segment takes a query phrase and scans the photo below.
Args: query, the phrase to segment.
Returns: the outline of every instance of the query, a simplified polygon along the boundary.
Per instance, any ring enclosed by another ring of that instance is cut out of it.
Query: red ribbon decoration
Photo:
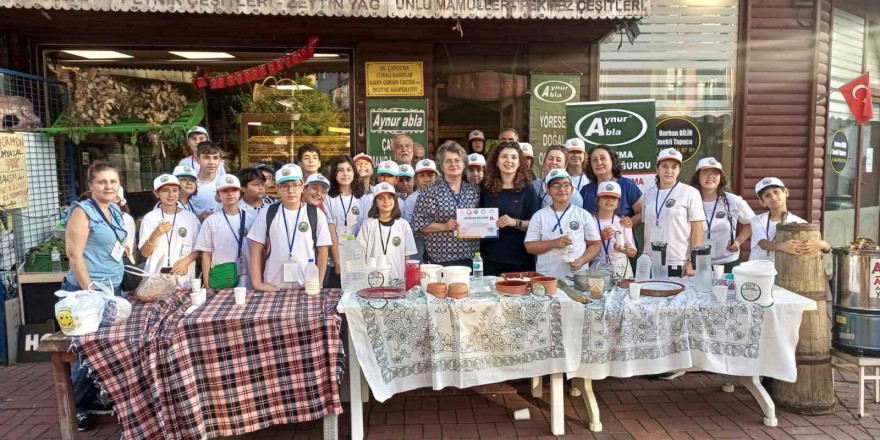
[[[295,52],[264,64],[247,69],[218,76],[209,76],[209,72],[203,68],[198,68],[194,80],[196,90],[208,87],[213,90],[244,85],[264,78],[269,75],[273,75],[285,69],[289,69],[314,56],[314,52],[319,39],[313,36],[308,38],[308,44]]]

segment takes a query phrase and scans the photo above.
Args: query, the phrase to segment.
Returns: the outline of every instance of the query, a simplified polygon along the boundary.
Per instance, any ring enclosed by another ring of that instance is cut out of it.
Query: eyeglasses
[[[553,190],[558,190],[562,189],[565,190],[569,190],[573,188],[573,185],[569,183],[554,183],[550,185],[549,184],[549,188]]]
[[[302,182],[284,182],[286,183],[279,184],[275,187],[279,190],[283,191],[296,190],[301,189],[303,185]]]

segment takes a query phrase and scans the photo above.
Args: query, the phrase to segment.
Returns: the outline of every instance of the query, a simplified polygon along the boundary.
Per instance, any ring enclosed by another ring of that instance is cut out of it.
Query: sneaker
[[[84,412],[79,412],[76,414],[77,422],[77,427],[80,432],[86,431],[90,430],[93,426],[95,420],[95,416]]]
[[[654,378],[664,380],[672,380],[682,376],[686,374],[686,372],[684,371],[672,371],[660,374],[654,376]]]

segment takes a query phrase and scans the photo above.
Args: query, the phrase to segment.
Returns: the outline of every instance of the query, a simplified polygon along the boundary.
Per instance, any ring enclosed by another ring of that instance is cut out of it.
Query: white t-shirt
[[[568,210],[563,212],[555,212],[551,206],[543,208],[534,214],[530,221],[525,242],[545,241],[552,240],[569,233],[572,240],[572,253],[575,258],[580,258],[586,250],[586,241],[597,241],[601,240],[594,217],[583,208],[570,204]],[[561,279],[572,274],[571,265],[565,262],[565,249],[555,249],[537,256],[536,271],[544,275]]]
[[[200,165],[198,161],[191,155],[181,159],[178,165],[181,166],[188,166],[194,169],[197,174],[199,173],[200,169]],[[225,167],[223,161],[221,160],[217,170],[217,176],[225,175],[226,173]]]
[[[306,203],[301,203],[299,208],[295,210],[290,210],[280,206],[267,235],[266,218],[268,209],[262,210],[257,221],[253,225],[247,236],[248,239],[265,245],[267,237],[271,243],[271,253],[264,268],[263,281],[281,288],[292,288],[292,283],[283,283],[283,264],[289,262],[294,261],[297,267],[295,278],[297,283],[304,286],[304,271],[309,259],[315,259],[311,228],[314,226],[309,224]],[[317,237],[317,246],[331,246],[331,240],[326,215],[318,208],[316,229]],[[289,245],[293,239],[292,251]],[[285,219],[288,226],[285,230]]]
[[[370,210],[373,206],[373,202],[375,197],[373,193],[369,194],[365,194],[361,199],[362,200],[363,216],[367,217]],[[398,205],[402,215],[405,206],[405,200],[397,196]]]
[[[572,175],[571,178],[572,184],[574,187],[573,194],[579,194],[581,189],[589,184],[590,182],[589,178],[587,177],[585,173],[582,173],[578,175]]]
[[[667,266],[683,266],[689,258],[687,254],[690,244],[690,222],[706,220],[702,205],[702,199],[699,191],[692,187],[683,183],[678,183],[673,188],[660,190],[655,186],[650,187],[644,194],[644,204],[643,215],[645,226],[645,247],[650,250],[650,242],[659,241],[667,243]],[[657,221],[658,203],[660,206],[659,227]]]
[[[194,213],[197,216],[201,215],[204,211],[215,212],[219,204],[216,200],[217,179],[221,176],[218,174],[216,178],[213,181],[207,182],[201,180],[197,180],[198,192],[189,199],[194,209]]]
[[[620,217],[616,215],[610,220],[602,220],[597,218],[593,220],[598,222],[597,227],[601,238],[601,231],[609,227],[613,230],[622,233],[618,236],[624,241],[620,245],[626,244],[630,247],[635,247],[635,242],[632,230],[631,228],[624,228],[620,223]],[[618,234],[608,240],[602,242],[602,249],[598,257],[606,258],[606,246],[607,248],[607,254],[611,260],[628,259],[625,254],[616,249]]]
[[[734,194],[725,191],[726,204],[722,198],[712,202],[703,201],[703,209],[707,220],[703,224],[703,245],[712,245],[712,264],[726,264],[739,259],[739,252],[731,252],[726,249],[734,240],[736,233],[736,223],[749,224],[755,216],[754,212],[742,198]],[[709,229],[711,223],[711,235]]]
[[[134,251],[135,238],[136,234],[136,226],[135,221],[132,216],[127,213],[123,212],[122,214],[123,220],[123,226],[127,233],[127,236],[124,245],[133,251]]]
[[[207,217],[201,227],[195,249],[199,251],[206,251],[212,253],[211,267],[224,263],[239,262],[238,245],[238,237],[241,224],[241,215],[225,216],[223,212],[218,212]],[[240,271],[248,269],[248,261],[249,243],[246,238],[242,240],[241,251],[241,263],[239,267],[239,275],[246,275]],[[247,226],[249,214],[245,213],[245,228],[244,235],[247,236]]]
[[[416,254],[417,252],[412,230],[408,222],[403,219],[394,220],[391,227],[382,225],[378,219],[368,218],[363,224],[357,237],[358,243],[365,249],[366,257],[373,258],[385,255],[391,269],[390,274],[391,278],[403,279],[405,275],[405,262],[408,256]]]
[[[172,229],[158,239],[158,243],[154,247],[153,253],[147,258],[144,269],[148,273],[153,274],[158,273],[162,267],[172,267],[180,259],[189,255],[195,248],[200,228],[200,222],[195,215],[182,209],[175,215],[164,214],[160,209],[154,209],[145,215],[141,221],[138,247],[142,248],[159,225],[166,220],[173,223]],[[192,279],[195,274],[195,264],[191,264],[185,279]]]
[[[247,203],[242,199],[240,200],[238,205],[240,210],[246,213],[245,220],[245,226],[246,230],[250,230],[262,211],[266,210],[270,205],[275,203],[270,197],[263,197],[262,204],[260,207],[255,207]]]
[[[366,211],[363,206],[363,202],[367,196],[358,198],[352,195],[341,195],[334,197],[327,197],[324,202],[323,208],[328,217],[328,221],[336,226],[337,235],[341,236],[349,227],[351,235],[357,235],[366,216]]]
[[[779,222],[777,221],[768,221],[770,215],[769,211],[754,217],[751,222],[752,228],[750,260],[775,260],[775,252],[762,249],[759,245],[760,241],[765,239],[775,243],[776,235],[776,228]],[[790,212],[786,216],[786,224],[799,223],[808,223],[804,220]]]

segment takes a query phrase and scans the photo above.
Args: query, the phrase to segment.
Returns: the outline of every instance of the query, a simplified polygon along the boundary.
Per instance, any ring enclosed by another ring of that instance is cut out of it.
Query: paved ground
[[[604,380],[594,385],[598,395],[604,429],[602,433],[591,434],[586,427],[586,410],[581,398],[566,397],[565,408],[567,423],[566,435],[558,438],[570,440],[578,439],[641,440],[738,438],[759,440],[880,439],[880,404],[867,403],[867,412],[874,415],[859,419],[855,417],[858,391],[856,377],[850,374],[836,375],[836,387],[839,404],[835,415],[807,417],[782,412],[778,414],[779,428],[764,428],[758,406],[746,391],[738,387],[734,394],[720,392],[720,376],[692,373],[670,382],[637,378]],[[374,403],[364,409],[369,417],[368,440],[458,438],[550,440],[548,393],[537,401],[530,397],[527,382],[520,381],[462,390],[448,389],[440,391],[422,390],[397,396],[382,404]],[[22,364],[9,367],[0,367],[0,439],[60,439],[56,417],[54,392],[49,364]],[[234,439],[321,439],[320,423],[309,423],[268,429]],[[96,428],[80,437],[91,439],[119,439],[120,431],[112,416],[102,416]],[[524,408],[530,408],[531,421],[513,421],[512,412]],[[348,418],[343,414],[340,424],[341,437],[348,438]]]

